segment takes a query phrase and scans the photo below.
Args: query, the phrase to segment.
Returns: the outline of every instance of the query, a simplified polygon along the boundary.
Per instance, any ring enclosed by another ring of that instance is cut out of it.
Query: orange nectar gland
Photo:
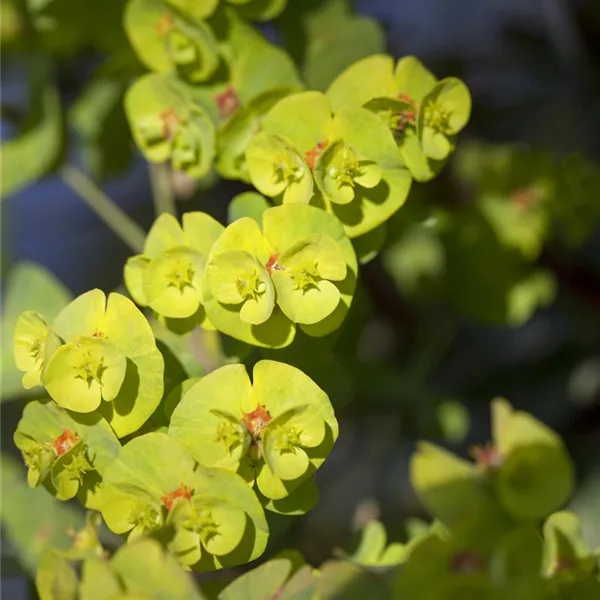
[[[176,502],[183,499],[190,500],[193,492],[191,488],[189,488],[182,483],[181,483],[179,487],[175,490],[171,492],[166,495],[161,497],[161,502],[169,513],[172,508]]]
[[[173,25],[173,17],[171,13],[165,13],[156,23],[154,26],[154,29],[158,36],[162,38],[172,29]]]
[[[280,265],[277,262],[279,255],[280,254],[274,254],[269,257],[269,258],[266,264],[265,265],[267,272],[271,275],[273,271],[281,270],[285,269]]]
[[[503,457],[499,450],[492,444],[481,446],[476,446],[471,450],[471,454],[479,468],[484,471],[496,470],[500,467],[503,461]]]
[[[214,95],[214,99],[218,107],[219,113],[222,118],[228,118],[236,112],[240,106],[240,101],[235,89],[230,85],[223,93]]]
[[[79,443],[80,439],[74,432],[67,428],[63,429],[63,433],[54,440],[51,445],[57,456],[60,457],[70,450]]]
[[[536,192],[536,190],[530,187],[523,188],[519,188],[512,192],[511,197],[512,202],[519,208],[525,211],[527,211],[535,207],[538,201],[538,195]]]
[[[173,107],[170,107],[160,113],[159,116],[162,122],[163,126],[163,137],[166,139],[170,139],[173,135],[177,127],[181,124],[182,120],[178,115]]]
[[[265,426],[272,418],[269,413],[263,405],[258,405],[257,408],[249,413],[243,413],[243,423],[247,430],[250,434],[254,444],[259,440],[262,431]]]
[[[327,141],[321,141],[323,142],[318,142],[314,148],[310,150],[305,152],[305,160],[310,169],[312,170],[315,168],[316,162],[321,153],[327,148]]]

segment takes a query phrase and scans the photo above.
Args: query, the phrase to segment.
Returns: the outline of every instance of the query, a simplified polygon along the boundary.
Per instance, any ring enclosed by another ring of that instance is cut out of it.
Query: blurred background
[[[416,439],[431,439],[462,452],[489,437],[489,400],[501,395],[555,427],[565,439],[577,466],[579,485],[573,501],[592,547],[600,546],[600,171],[600,3],[596,0],[324,0],[320,2],[289,0],[289,7],[275,22],[261,26],[266,37],[290,50],[310,88],[324,89],[346,63],[381,50],[398,57],[415,54],[439,77],[455,74],[466,82],[473,95],[473,116],[444,172],[431,183],[414,185],[407,203],[378,235],[379,255],[363,267],[354,307],[338,343],[320,353],[296,347],[289,359],[309,373],[330,395],[338,412],[341,434],[330,458],[317,475],[320,491],[319,505],[305,517],[272,519],[272,550],[295,546],[315,565],[330,557],[334,547],[350,547],[358,529],[371,518],[381,518],[394,541],[404,539],[408,519],[425,516],[409,485],[407,467]],[[10,162],[3,151],[2,179],[13,178],[15,169],[32,174],[2,199],[2,453],[17,456],[11,438],[25,401],[10,356],[11,321],[25,308],[52,307],[96,286],[108,292],[121,286],[123,263],[132,252],[56,170],[32,183],[39,172],[66,164],[77,165],[145,231],[155,217],[151,171],[134,147],[121,103],[128,81],[143,70],[128,53],[115,51],[123,42],[120,0],[26,1],[46,39],[41,48],[25,50],[17,41],[24,25],[19,19],[19,0],[2,2],[2,139],[3,145],[25,126],[35,133]],[[14,535],[25,502],[34,501],[19,479],[20,460],[3,468],[2,590],[10,599],[35,597],[27,578],[46,539]],[[245,185],[211,178],[198,183],[169,172],[167,179],[182,211],[203,210],[226,222],[228,200]],[[81,522],[76,506],[55,506],[48,496],[35,506],[49,519]],[[199,374],[215,367],[221,355],[210,354],[211,341],[200,340],[192,359]],[[300,30],[304,46],[294,36]]]

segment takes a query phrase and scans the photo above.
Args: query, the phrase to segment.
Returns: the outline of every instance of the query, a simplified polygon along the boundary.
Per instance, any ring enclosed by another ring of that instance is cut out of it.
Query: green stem
[[[167,213],[172,215],[177,216],[177,212],[174,195],[170,181],[169,172],[169,167],[168,163],[163,163],[159,164],[153,163],[149,163],[150,177],[153,195],[155,210],[157,216],[163,213]]]
[[[92,210],[136,253],[142,253],[145,239],[145,234],[142,228],[133,220],[78,168],[71,165],[64,165],[60,170],[60,175],[64,182],[71,187]]]

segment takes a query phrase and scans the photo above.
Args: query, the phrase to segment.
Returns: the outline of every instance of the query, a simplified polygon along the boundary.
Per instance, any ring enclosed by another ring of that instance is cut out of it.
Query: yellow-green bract
[[[373,230],[392,216],[404,202],[410,189],[411,179],[409,171],[404,168],[392,134],[387,127],[376,115],[361,107],[343,106],[334,112],[325,94],[310,91],[292,94],[280,100],[271,108],[262,121],[261,130],[251,141],[246,151],[246,161],[251,181],[262,194],[280,199],[284,204],[297,203],[311,203],[332,213],[341,221],[348,236],[354,238]]]
[[[106,471],[98,506],[109,527],[116,533],[128,534],[128,539],[133,540],[146,533],[167,528],[172,529],[170,534],[165,533],[168,548],[182,563],[200,570],[208,570],[245,563],[258,557],[264,550],[268,536],[268,530],[262,507],[244,480],[230,470],[198,466],[179,440],[162,433],[155,432],[138,437],[124,446],[116,459]]]
[[[173,412],[168,433],[180,440],[199,463],[206,465],[225,468],[238,473],[251,484],[256,483],[257,490],[265,497],[267,508],[279,510],[277,502],[290,497],[290,506],[281,506],[281,512],[292,512],[294,492],[303,486],[323,463],[338,435],[338,424],[328,397],[308,376],[290,365],[269,360],[261,360],[254,366],[252,383],[243,365],[227,365],[207,375],[189,389]],[[309,491],[306,487],[297,499],[299,504],[307,501],[303,495]]]
[[[393,57],[386,55],[375,55],[356,62],[338,76],[325,93],[334,111],[347,107],[363,107],[373,112],[388,127],[396,142],[400,159],[417,181],[428,181],[438,174],[448,156],[455,149],[455,137],[466,125],[470,116],[471,100],[469,90],[461,80],[451,77],[439,80],[413,56],[402,57],[394,67]]]
[[[125,109],[135,141],[148,161],[159,163],[171,159],[174,168],[185,173],[190,177],[201,178],[209,173],[215,154],[215,127],[207,111],[193,100],[184,86],[170,74],[153,73],[144,76],[134,82],[127,91],[125,98]]]
[[[507,401],[499,399],[493,402],[493,444],[474,449],[476,464],[466,461],[435,445],[422,443],[411,462],[411,479],[425,506],[444,523],[450,526],[478,519],[501,528],[502,520],[529,522],[545,518],[564,504],[572,492],[574,484],[574,468],[559,436],[532,416],[512,409]]]
[[[214,243],[224,231],[224,227],[206,213],[198,212],[184,213],[181,226],[174,217],[165,213],[159,216],[150,230],[145,242],[143,254],[132,257],[126,263],[124,274],[125,282],[129,292],[135,301],[142,306],[148,306],[162,317],[177,319],[189,319],[191,324],[199,323],[205,327],[211,328],[204,312],[203,280],[206,260]]]
[[[250,344],[267,347],[285,347],[293,341],[297,323],[307,334],[319,337],[335,331],[342,323],[351,303],[356,284],[357,263],[353,248],[337,218],[315,207],[299,204],[267,208],[262,215],[262,231],[256,221],[248,217],[242,218],[229,225],[211,249],[207,264],[204,285],[204,304],[209,321],[220,331]]]
[[[95,289],[76,298],[59,313],[50,327],[45,322],[42,316],[29,312],[23,314],[16,329],[15,352],[18,366],[26,371],[27,385],[39,380],[57,404],[72,411],[86,413],[98,410],[120,438],[138,429],[154,411],[162,397],[164,361],[157,347],[150,325],[131,300],[117,293],[110,294],[108,300],[101,290]]]
[[[120,445],[114,433],[106,421],[96,412],[81,414],[64,410],[49,400],[33,401],[26,405],[14,436],[14,442],[21,452],[28,470],[27,481],[31,488],[42,484],[59,499],[66,500],[73,497],[79,492],[79,497],[84,504],[93,506],[99,478],[116,457],[120,449]]]

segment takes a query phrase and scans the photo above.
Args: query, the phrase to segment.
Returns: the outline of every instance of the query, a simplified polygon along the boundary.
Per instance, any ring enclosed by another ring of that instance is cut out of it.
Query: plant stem
[[[122,240],[136,253],[142,253],[145,238],[145,234],[142,228],[133,220],[114,202],[80,169],[71,165],[64,165],[59,172],[61,177],[66,184],[79,194],[81,198],[112,230]]]
[[[169,176],[169,167],[168,163],[149,163],[150,177],[156,216],[166,213],[177,216],[177,211],[173,192]]]

